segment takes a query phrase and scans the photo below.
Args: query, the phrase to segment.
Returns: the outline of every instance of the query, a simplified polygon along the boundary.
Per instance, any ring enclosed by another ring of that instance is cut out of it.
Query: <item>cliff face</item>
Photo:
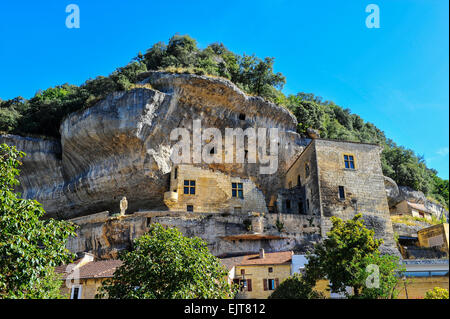
[[[238,176],[255,176],[254,181],[266,195],[278,187],[281,173],[293,157],[306,143],[295,131],[297,123],[295,117],[283,108],[257,97],[248,97],[228,80],[192,75],[176,75],[150,71],[143,82],[150,84],[155,89],[141,88],[112,94],[92,107],[69,115],[60,126],[61,140],[57,141],[8,135],[0,137],[0,143],[6,142],[27,153],[22,170],[19,190],[25,198],[34,198],[41,202],[50,217],[71,218],[107,210],[116,213],[121,196],[127,196],[130,211],[141,209],[164,209],[163,196],[169,185],[169,175],[172,165],[170,157],[175,141],[170,141],[170,133],[173,129],[182,127],[192,131],[193,120],[200,119],[203,128],[216,127],[225,135],[225,128],[275,127],[280,129],[280,141],[278,173],[270,175],[259,175],[259,164],[202,164]]]

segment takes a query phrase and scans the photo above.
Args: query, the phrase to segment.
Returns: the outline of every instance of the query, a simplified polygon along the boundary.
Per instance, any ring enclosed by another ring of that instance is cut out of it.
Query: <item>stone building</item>
[[[75,261],[73,264],[56,267],[55,271],[62,275],[62,279],[64,282],[61,289],[62,294],[66,296],[70,299],[94,299],[103,282],[107,279],[112,277],[116,269],[122,265],[122,261],[118,260],[102,260],[96,261],[94,255],[85,252],[82,257]]]
[[[276,252],[268,253],[261,249],[258,254],[252,254],[235,257],[225,258],[221,259],[222,264],[229,269],[229,280],[239,285],[239,290],[237,298],[242,299],[264,299],[271,295],[276,288],[286,279],[291,275],[292,251]]]
[[[189,164],[182,164],[175,166],[172,170],[170,180],[170,190],[164,194],[164,201],[170,211],[199,212],[240,212],[258,212],[263,213],[267,212],[265,197],[261,191],[250,178],[245,178],[235,177],[221,172],[194,166]]]
[[[394,215],[400,215],[398,216],[407,215],[414,217],[421,218],[423,218],[431,221],[433,213],[430,210],[426,208],[424,204],[410,202],[406,200],[404,200],[390,207],[390,213]]]
[[[321,235],[325,237],[331,226],[331,217],[335,216],[345,220],[351,218],[358,213],[362,213],[366,225],[375,231],[375,237],[384,239],[383,251],[398,254],[393,238],[393,234],[380,159],[380,154],[382,150],[378,145],[344,141],[338,141],[316,138],[303,150],[287,171],[285,175],[285,189],[280,191],[277,202],[277,207],[281,213],[292,213],[321,216]]]

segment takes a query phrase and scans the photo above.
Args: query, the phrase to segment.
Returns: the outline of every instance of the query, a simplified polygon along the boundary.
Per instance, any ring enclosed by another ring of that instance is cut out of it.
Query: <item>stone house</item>
[[[280,190],[276,203],[278,212],[282,214],[302,214],[319,216],[321,220],[321,233],[324,237],[331,227],[331,217],[335,216],[345,220],[351,218],[357,213],[361,213],[367,226],[375,230],[375,237],[385,239],[384,248],[395,249],[393,234],[380,159],[381,147],[377,145],[355,142],[329,140],[316,137],[299,155],[285,173],[284,189]]]
[[[262,213],[267,212],[267,208],[265,198],[261,191],[250,178],[245,178],[235,177],[216,171],[195,166],[188,164],[181,164],[174,167],[171,173],[169,191],[164,194],[164,201],[170,211],[205,212],[241,212],[245,213],[250,212],[258,212]]]
[[[83,257],[75,261],[73,264],[56,267],[55,271],[62,275],[63,285],[61,289],[62,294],[67,296],[70,299],[95,299],[98,289],[106,279],[113,277],[115,270],[122,265],[122,261],[118,260],[105,260],[95,261],[93,255],[85,252]]]
[[[398,216],[407,215],[419,218],[424,218],[428,220],[432,220],[432,212],[428,209],[423,204],[410,202],[406,200],[404,200],[389,208],[392,215],[400,215]]]
[[[422,247],[434,247],[446,253],[448,258],[449,250],[449,223],[444,223],[421,229],[418,231],[418,235],[419,245]]]
[[[258,254],[252,254],[236,257],[222,258],[221,261],[224,266],[228,268],[229,272],[229,281],[238,284],[240,288],[237,297],[239,299],[265,299],[286,279],[291,275],[292,251],[276,252],[268,253],[261,249]]]

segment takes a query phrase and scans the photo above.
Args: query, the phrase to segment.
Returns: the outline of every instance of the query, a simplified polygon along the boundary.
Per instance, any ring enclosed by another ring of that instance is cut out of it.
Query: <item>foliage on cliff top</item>
[[[167,44],[163,42],[156,43],[143,54],[139,53],[128,65],[117,69],[107,77],[102,76],[88,80],[80,86],[65,84],[37,92],[35,96],[29,100],[19,97],[5,101],[0,100],[0,130],[19,135],[45,135],[59,137],[59,125],[65,116],[75,111],[91,106],[111,92],[127,90],[135,87],[140,74],[148,70],[157,70],[175,73],[184,73],[203,74],[222,77],[230,80],[248,94],[261,96],[266,99],[286,107],[298,118],[298,133],[305,135],[308,127],[319,130],[323,138],[380,144],[383,148],[382,159],[383,174],[395,180],[398,184],[422,191],[427,195],[447,207],[449,203],[449,181],[439,178],[435,170],[427,168],[423,156],[416,155],[413,151],[397,145],[375,126],[356,115],[330,101],[323,101],[321,97],[308,93],[301,92],[295,95],[285,96],[281,91],[286,81],[283,75],[273,71],[274,58],[268,57],[261,59],[253,55],[239,55],[230,51],[221,43],[213,43],[203,49],[198,48],[195,40],[186,35],[174,35]]]
[[[0,144],[0,275],[0,299],[13,298],[60,298],[60,289],[62,282],[54,272],[54,267],[69,261],[73,256],[66,248],[66,242],[69,236],[74,236],[74,226],[67,221],[57,221],[52,219],[44,220],[40,219],[45,213],[42,207],[37,201],[21,199],[19,194],[13,192],[14,186],[18,184],[16,177],[19,173],[20,158],[24,156],[24,153],[17,151],[15,147],[10,147],[5,144]]]
[[[210,253],[205,242],[197,237],[192,238],[184,237],[177,228],[165,228],[159,224],[152,224],[148,233],[135,240],[131,251],[122,253],[120,258],[124,264],[116,270],[113,278],[104,282],[97,297],[108,297],[112,299],[213,299],[233,298],[235,292],[234,286],[228,283],[228,271],[220,264],[220,260]]]

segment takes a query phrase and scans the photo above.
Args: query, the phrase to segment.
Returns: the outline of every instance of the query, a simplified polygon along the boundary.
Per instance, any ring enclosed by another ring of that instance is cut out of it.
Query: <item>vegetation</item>
[[[308,263],[305,267],[305,272],[303,280],[306,287],[313,287],[319,279],[328,279],[333,292],[342,293],[350,298],[387,299],[396,297],[395,287],[397,283],[399,272],[405,271],[399,267],[399,261],[397,257],[380,254],[379,247],[384,240],[374,238],[374,231],[366,228],[359,213],[352,219],[345,222],[338,218],[332,217],[333,226],[326,239],[315,245],[314,250],[307,255]],[[352,295],[346,292],[346,287],[351,287],[353,291]],[[376,267],[378,269],[377,273],[373,271]],[[375,279],[378,274],[378,280]]]
[[[426,292],[424,299],[449,299],[449,291],[446,289],[438,287],[434,287],[433,289]]]
[[[426,223],[430,225],[434,225],[441,224],[445,222],[446,222],[445,216],[443,215],[444,218],[441,218],[439,221],[433,214],[430,220],[423,217],[414,217],[410,215],[394,215],[392,216],[391,217],[391,221],[395,223],[398,223],[403,224],[409,226],[423,226],[423,224],[419,224],[422,223]]]
[[[131,251],[122,253],[120,258],[124,264],[116,270],[113,278],[104,282],[97,297],[103,297],[107,296],[112,299],[203,299],[232,298],[235,293],[234,287],[227,282],[228,273],[225,268],[221,266],[219,259],[213,256],[208,250],[205,242],[198,238],[186,238],[175,228],[164,228],[159,224],[152,224],[148,234],[142,236],[134,241],[134,245]]]
[[[295,273],[294,275],[288,278],[280,284],[277,288],[267,299],[323,299],[324,297],[322,293],[316,291],[309,285],[303,280],[301,274]]]
[[[198,48],[195,40],[186,35],[174,35],[167,44],[160,41],[147,50],[145,54],[139,53],[128,65],[119,68],[107,77],[102,76],[88,80],[80,86],[66,84],[40,91],[32,98],[28,100],[20,97],[5,101],[0,100],[0,131],[23,135],[41,135],[59,137],[59,125],[65,116],[75,111],[89,107],[113,91],[128,90],[139,86],[138,81],[140,74],[148,70],[159,70],[168,72],[202,74],[221,77],[229,79],[248,94],[257,95],[288,108],[298,119],[298,133],[305,135],[308,128],[318,129],[324,138],[365,142],[378,144],[384,148],[381,158],[384,175],[392,178],[399,184],[424,192],[428,197],[447,207],[449,206],[449,181],[439,178],[435,170],[427,168],[423,156],[416,155],[413,151],[397,145],[371,123],[365,121],[356,114],[352,114],[348,108],[343,108],[314,94],[301,92],[295,95],[285,96],[281,91],[286,81],[283,75],[273,71],[274,58],[268,57],[261,59],[253,55],[239,55],[230,51],[221,43],[212,43],[204,49]]]
[[[44,220],[40,219],[45,213],[42,207],[37,201],[21,199],[19,194],[13,192],[13,187],[19,183],[16,177],[19,173],[20,158],[24,156],[24,153],[17,151],[15,147],[10,147],[5,144],[0,144],[0,275],[0,299],[9,298],[61,298],[59,290],[63,282],[54,271],[54,267],[71,260],[73,256],[66,248],[66,242],[69,236],[74,236],[74,226],[65,221],[58,221],[51,219]]]

